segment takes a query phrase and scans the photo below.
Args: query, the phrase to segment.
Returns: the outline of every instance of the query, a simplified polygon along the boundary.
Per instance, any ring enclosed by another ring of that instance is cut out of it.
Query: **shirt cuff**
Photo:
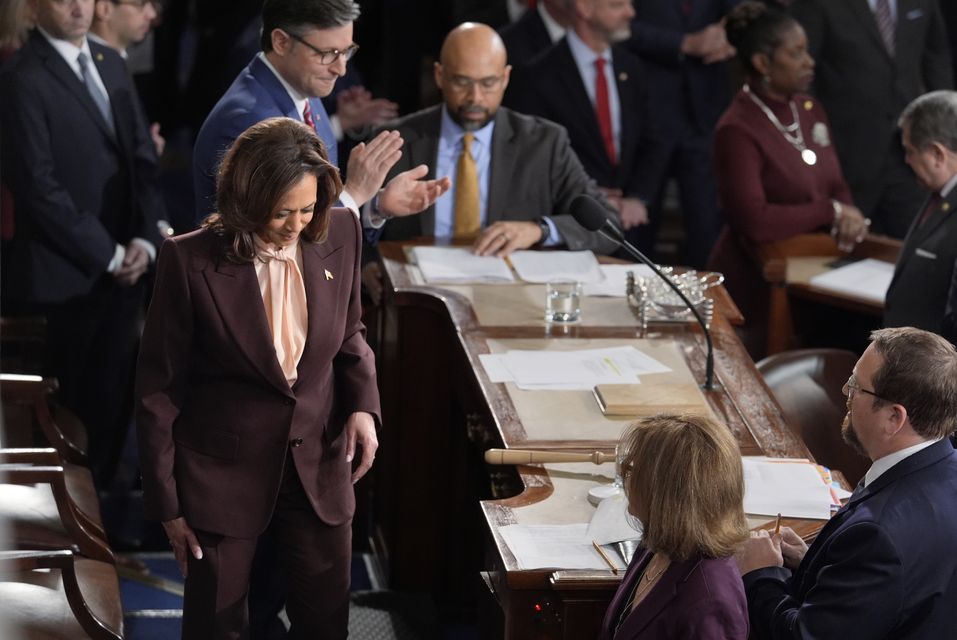
[[[550,230],[549,234],[541,246],[548,247],[558,246],[565,242],[553,220],[549,216],[545,216],[542,218],[546,223]]]
[[[354,197],[347,191],[344,188],[339,195],[339,201],[342,206],[349,209],[358,216],[360,215],[360,209]]]
[[[382,227],[389,218],[379,212],[378,204],[379,200],[379,194],[377,193],[363,208],[361,219],[363,227],[367,229],[378,229]]]
[[[108,264],[107,268],[107,272],[112,274],[116,272],[122,264],[125,257],[126,250],[123,245],[117,244],[115,248],[114,256]]]
[[[337,141],[342,141],[344,137],[344,133],[342,125],[339,116],[335,114],[330,116],[329,120],[334,136]]]
[[[156,258],[156,249],[154,244],[142,238],[136,237],[131,240],[131,244],[136,244],[142,247],[148,254],[150,263],[154,262]]]

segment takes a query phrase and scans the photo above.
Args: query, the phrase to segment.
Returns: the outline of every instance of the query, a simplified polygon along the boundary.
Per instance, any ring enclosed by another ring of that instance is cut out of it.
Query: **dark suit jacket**
[[[250,126],[268,118],[285,116],[301,121],[302,117],[280,81],[257,55],[238,76],[207,117],[196,139],[193,154],[193,173],[197,223],[215,210],[215,176],[222,156],[235,139]],[[329,162],[338,167],[337,143],[326,111],[320,99],[310,97],[309,101],[319,136],[326,146]]]
[[[582,228],[570,215],[570,203],[575,196],[585,193],[605,202],[570,146],[565,129],[543,119],[520,114],[502,107],[495,116],[487,209],[489,223],[501,220],[534,220],[545,215],[551,216],[569,250],[587,249],[606,254],[615,251],[612,243]],[[398,130],[404,139],[403,154],[390,173],[388,178],[421,164],[427,164],[430,170],[428,178],[433,178],[440,134],[442,105],[437,105],[405,117],[384,127]],[[433,235],[435,223],[434,205],[420,214],[391,220],[385,224],[382,240],[404,240],[419,236]],[[617,220],[614,210],[608,205],[608,220]]]
[[[645,60],[646,79],[655,112],[665,133],[670,137],[684,134],[690,126],[699,133],[710,132],[731,99],[731,82],[727,63],[705,64],[699,59],[683,57],[680,52],[680,44],[685,35],[699,30],[721,19],[742,0],[696,0],[691,3],[692,13],[686,18],[681,11],[682,3],[675,0],[643,0],[634,4],[636,15],[632,23],[632,37],[627,43],[628,48]]]
[[[107,90],[115,124],[114,136],[86,89],[68,64],[38,31],[32,31],[27,42],[5,66],[0,78],[0,127],[3,136],[2,165],[4,180],[15,196],[17,221],[13,262],[22,275],[10,281],[18,290],[12,293],[31,302],[59,302],[88,293],[107,268],[118,244],[126,245],[133,237],[141,237],[159,247],[162,240],[156,225],[166,215],[156,184],[157,157],[123,60],[114,50],[90,42],[93,61]]]
[[[846,177],[857,197],[859,187],[877,178],[897,131],[897,119],[904,107],[916,97],[930,90],[950,88],[953,82],[949,45],[937,0],[898,0],[895,56],[891,57],[886,50],[867,0],[795,0],[790,10],[805,28],[809,42],[809,50],[816,61],[814,92],[821,99],[833,125],[834,139]]]
[[[223,239],[204,229],[168,240],[160,253],[156,286],[142,341],[136,380],[136,415],[147,517],[163,521],[183,515],[191,527],[242,539],[260,535],[270,520],[285,465],[293,462],[316,515],[332,526],[350,519],[355,505],[350,463],[345,460],[344,422],[356,410],[379,415],[379,404],[373,355],[364,338],[358,270],[361,235],[353,212],[333,208],[327,241],[302,245],[303,274],[308,304],[307,340],[295,384],[290,388],[277,361],[253,263],[237,264],[223,260]],[[301,446],[290,448],[290,440],[302,438]]]
[[[957,265],[957,189],[953,189],[944,200],[922,225],[918,225],[920,214],[913,222],[904,241],[892,281],[885,300],[884,326],[913,326],[944,335],[952,341],[957,340],[955,331],[957,296],[954,284]]]
[[[623,608],[627,606],[644,569],[653,554],[641,548],[636,554],[606,613],[599,640],[679,639],[696,640],[746,640],[748,636],[748,617],[744,591],[734,558],[714,559],[695,557],[685,561],[672,563],[640,604],[626,617],[616,635],[615,631]]]
[[[957,535],[957,454],[949,440],[945,439],[901,461],[860,492],[825,525],[794,574],[782,567],[768,567],[744,575],[753,638],[826,638],[864,640],[883,638],[898,640],[950,638],[954,633],[954,604],[957,600],[957,557],[952,549]]]
[[[525,11],[516,21],[501,28],[499,32],[507,50],[508,63],[517,68],[527,64],[553,45],[545,24],[537,9],[532,8]]]
[[[657,174],[664,168],[656,160],[658,146],[651,136],[653,129],[647,91],[640,61],[621,47],[612,48],[612,61],[620,103],[621,125],[620,148],[617,165],[612,165],[604,146],[595,109],[590,100],[567,40],[563,38],[525,68],[514,72],[509,106],[523,113],[537,115],[560,124],[567,130],[572,148],[583,164],[588,175],[603,187],[621,189],[625,195],[650,200],[656,192],[659,178]]]

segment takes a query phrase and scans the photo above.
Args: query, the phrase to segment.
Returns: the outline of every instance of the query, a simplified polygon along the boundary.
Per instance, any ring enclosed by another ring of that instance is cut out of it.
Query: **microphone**
[[[571,214],[575,221],[588,231],[596,232],[622,248],[633,257],[646,265],[676,293],[694,315],[704,334],[707,347],[706,376],[703,388],[709,391],[714,390],[714,350],[710,332],[703,318],[697,309],[675,283],[655,264],[639,250],[626,240],[621,230],[607,216],[609,211],[592,197],[581,193],[573,199],[570,206]]]

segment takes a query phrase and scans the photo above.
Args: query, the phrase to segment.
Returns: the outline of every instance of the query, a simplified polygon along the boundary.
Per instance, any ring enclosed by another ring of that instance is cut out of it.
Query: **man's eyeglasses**
[[[479,79],[474,79],[463,76],[455,76],[451,78],[450,83],[453,89],[461,93],[471,93],[476,85],[482,93],[487,94],[493,93],[500,89],[504,79],[504,75],[499,76],[491,76]]]
[[[844,386],[846,396],[850,399],[854,393],[858,392],[870,395],[876,398],[887,401],[887,400],[873,391],[864,388],[858,383],[853,373],[851,375]]]
[[[359,49],[359,45],[353,43],[344,50],[334,49],[320,49],[307,42],[301,37],[293,33],[287,34],[293,39],[309,48],[315,55],[319,57],[319,62],[326,65],[335,63],[341,56],[346,63],[352,58]]]

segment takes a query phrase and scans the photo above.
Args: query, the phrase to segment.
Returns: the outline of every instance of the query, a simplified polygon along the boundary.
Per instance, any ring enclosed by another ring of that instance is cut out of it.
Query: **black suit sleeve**
[[[31,79],[19,72],[11,71],[0,85],[0,95],[17,96],[16,100],[0,98],[0,121],[3,129],[5,154],[16,150],[17,156],[5,165],[14,169],[7,179],[14,194],[18,214],[30,217],[31,222],[50,244],[84,273],[94,275],[104,272],[113,257],[117,243],[94,213],[79,209],[66,189],[57,178],[49,129],[45,120],[54,114],[48,114],[43,101]]]
[[[957,261],[955,261],[952,272],[950,285],[945,308],[945,314],[941,324],[941,334],[957,346]]]
[[[794,596],[795,587],[786,569],[771,567],[757,570],[744,575],[752,633],[756,638],[890,638],[904,601],[901,557],[891,540],[879,526],[872,522],[862,522],[851,526],[833,536],[819,553],[824,554],[824,558],[815,558],[813,564],[819,567],[817,575],[806,579],[814,579],[815,583],[801,600]]]
[[[808,42],[808,52],[815,60],[820,59],[825,36],[826,22],[822,9],[816,0],[795,0],[790,8],[791,14],[801,25],[805,31]]]
[[[953,76],[951,54],[946,28],[938,2],[930,2],[932,14],[921,62],[921,68],[924,81],[927,91],[953,88]]]

